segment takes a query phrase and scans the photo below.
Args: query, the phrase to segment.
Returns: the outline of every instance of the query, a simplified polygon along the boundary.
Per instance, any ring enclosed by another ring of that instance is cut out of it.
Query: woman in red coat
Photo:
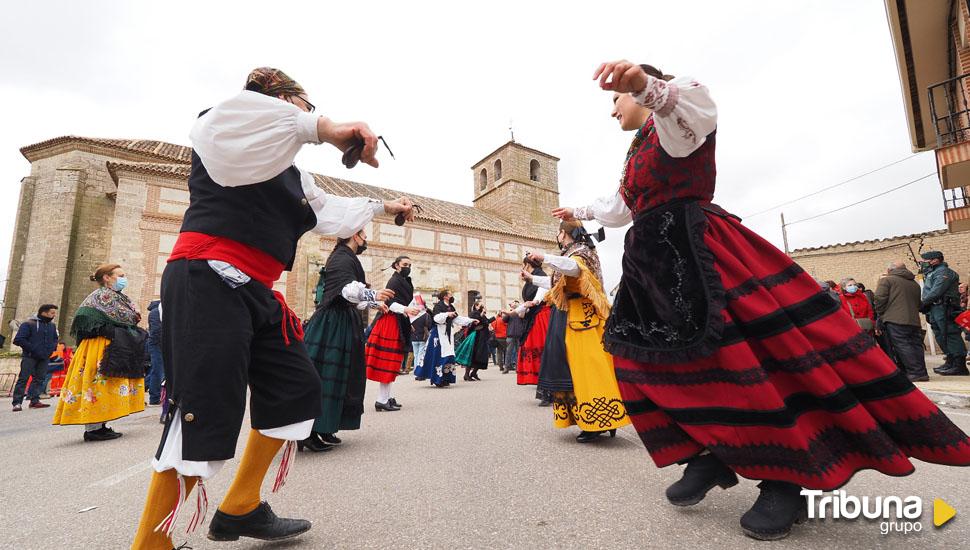
[[[852,278],[843,280],[839,294],[842,307],[857,323],[863,330],[871,334],[873,333],[875,326],[875,313],[869,300],[856,282]]]

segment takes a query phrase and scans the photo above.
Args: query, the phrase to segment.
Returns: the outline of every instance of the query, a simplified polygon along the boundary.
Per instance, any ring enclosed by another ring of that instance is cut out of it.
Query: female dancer
[[[617,428],[629,424],[617,385],[611,356],[603,350],[601,343],[605,322],[610,309],[603,287],[600,263],[593,241],[580,222],[575,220],[561,222],[557,238],[562,256],[547,256],[542,253],[530,253],[532,261],[549,263],[555,271],[551,277],[531,277],[531,281],[539,287],[551,289],[545,297],[552,307],[538,385],[540,390],[552,395],[555,427],[562,429],[576,424],[582,429],[576,440],[581,443],[592,442],[607,431],[613,438]]]
[[[902,374],[866,333],[790,258],[741,224],[740,220],[711,203],[715,187],[715,132],[718,113],[706,87],[689,78],[672,78],[650,66],[620,61],[601,64],[594,75],[604,90],[613,91],[613,114],[625,131],[635,131],[618,191],[583,208],[558,208],[552,213],[563,219],[594,219],[609,227],[634,223],[626,235],[622,278],[603,342],[614,357],[621,394],[642,440],[658,467],[686,463],[682,478],[666,490],[672,505],[696,505],[715,484],[725,488],[738,484],[736,474],[761,481],[761,495],[740,521],[746,535],[764,540],[784,538],[807,511],[801,488],[832,490],[845,485],[856,471],[869,468],[897,477],[915,471],[909,457],[948,465],[970,465],[970,440]]]
[[[467,381],[480,381],[477,372],[481,370],[487,369],[489,354],[489,342],[488,326],[491,321],[488,317],[484,305],[478,301],[472,308],[470,317],[475,323],[470,327],[468,336],[462,342],[456,351],[456,362],[466,367],[463,379]]]
[[[454,304],[454,298],[449,290],[441,290],[438,295],[438,301],[432,311],[432,318],[435,325],[430,332],[423,363],[420,367],[415,369],[415,376],[418,381],[428,379],[433,386],[441,388],[446,387],[455,382],[456,378],[454,374],[455,352],[453,341],[453,329],[475,323],[471,318],[458,316]]]
[[[548,290],[537,286],[532,282],[531,277],[547,277],[541,263],[525,257],[521,277],[524,282],[522,293],[523,302],[516,310],[516,314],[524,319],[525,327],[522,335],[516,365],[517,385],[538,385],[539,371],[549,323],[550,308],[545,304],[544,297]],[[540,406],[551,406],[551,396],[543,394],[537,390],[536,396],[540,401]]]

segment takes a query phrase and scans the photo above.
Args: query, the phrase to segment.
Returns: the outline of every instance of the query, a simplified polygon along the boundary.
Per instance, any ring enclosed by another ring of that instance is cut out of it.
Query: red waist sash
[[[284,296],[273,288],[273,284],[278,280],[285,268],[282,263],[263,251],[230,239],[194,232],[181,232],[167,261],[170,262],[182,259],[193,260],[212,260],[223,261],[231,264],[272,291],[283,311],[282,330],[284,341],[288,346],[290,342],[287,328],[292,329],[294,336],[298,341],[302,341],[304,336],[300,319],[288,306]]]

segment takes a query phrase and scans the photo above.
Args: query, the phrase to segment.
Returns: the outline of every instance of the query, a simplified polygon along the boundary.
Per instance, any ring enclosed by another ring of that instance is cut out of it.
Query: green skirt
[[[477,331],[472,331],[469,335],[462,340],[455,352],[455,358],[457,363],[467,367],[472,366],[474,355],[475,342],[477,338]]]
[[[363,400],[366,381],[365,372],[364,345],[361,318],[355,309],[348,307],[336,307],[317,310],[306,326],[304,339],[310,357],[319,373],[322,384],[322,413],[314,422],[313,431],[319,433],[335,433],[341,430],[355,430],[360,428],[363,411]]]

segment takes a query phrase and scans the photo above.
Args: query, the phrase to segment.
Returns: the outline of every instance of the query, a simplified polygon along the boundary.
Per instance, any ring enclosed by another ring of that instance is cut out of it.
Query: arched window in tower
[[[532,159],[530,163],[530,181],[539,181],[539,170],[540,166],[538,160]]]
[[[488,182],[487,177],[487,173],[485,168],[482,168],[480,172],[479,179],[479,190],[484,191],[487,186]]]
[[[496,159],[494,163],[494,170],[493,168],[494,176],[494,181],[499,181],[502,176],[502,164],[500,159]]]

